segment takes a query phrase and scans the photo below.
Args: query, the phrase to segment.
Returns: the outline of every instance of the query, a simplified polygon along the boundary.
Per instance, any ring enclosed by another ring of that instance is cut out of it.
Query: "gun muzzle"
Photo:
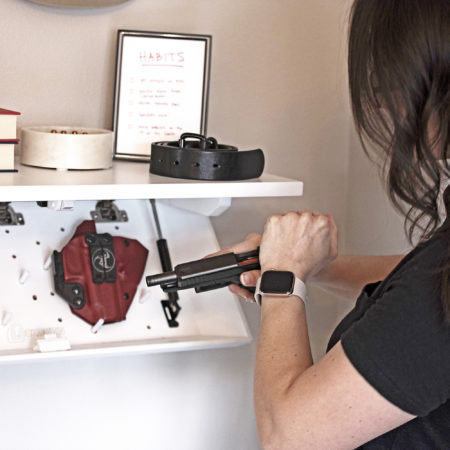
[[[176,284],[177,280],[177,277],[175,271],[169,271],[171,272],[166,272],[159,274],[148,276],[146,278],[146,282],[148,287],[159,285],[167,285]]]

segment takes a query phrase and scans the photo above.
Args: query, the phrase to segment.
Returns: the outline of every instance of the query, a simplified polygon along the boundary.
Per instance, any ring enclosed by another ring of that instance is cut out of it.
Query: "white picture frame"
[[[212,36],[206,35],[118,30],[113,120],[114,139],[114,159],[123,159],[149,162],[152,142],[177,140],[183,132],[206,134],[210,70],[211,48]]]

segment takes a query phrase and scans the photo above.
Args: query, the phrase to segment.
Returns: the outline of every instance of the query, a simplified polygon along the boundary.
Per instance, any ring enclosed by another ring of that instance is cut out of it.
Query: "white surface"
[[[14,168],[14,164],[15,148],[16,144],[8,143],[0,143],[0,170],[13,170]]]
[[[58,335],[53,333],[48,334],[44,334],[43,339],[38,339],[34,348],[34,350],[42,353],[63,351],[70,350],[70,343],[66,338],[58,337]]]
[[[0,113],[0,139],[16,139],[17,135],[17,129],[16,131],[17,121],[18,114],[4,114]]]
[[[112,169],[89,171],[67,171],[63,172],[50,169],[37,168],[16,164],[17,173],[0,173],[0,201],[61,200],[125,199],[174,198],[206,198],[229,197],[259,197],[298,196],[302,194],[303,188],[303,182],[267,174],[263,174],[259,179],[243,181],[219,182],[188,180],[164,177],[155,175],[149,173],[149,163],[144,163],[121,161],[114,161]]]
[[[72,211],[59,212],[37,206],[34,202],[22,202],[15,206],[24,216],[25,226],[0,227],[0,259],[2,263],[2,297],[0,301],[0,311],[8,311],[15,319],[0,329],[0,362],[8,362],[26,359],[46,358],[35,354],[32,350],[38,340],[51,333],[67,339],[73,349],[51,357],[65,357],[95,354],[139,353],[184,350],[243,344],[251,341],[238,300],[226,289],[197,294],[192,290],[180,291],[181,310],[178,319],[180,325],[177,329],[168,327],[160,302],[166,296],[159,287],[146,288],[144,276],[161,272],[156,243],[156,235],[151,224],[153,220],[149,200],[129,200],[119,202],[118,207],[127,211],[129,222],[97,224],[97,231],[137,239],[150,251],[144,275],[125,321],[106,325],[93,327],[71,313],[68,304],[53,291],[53,271],[44,269],[43,265],[53,250],[60,250],[71,237],[78,224],[90,217],[90,213],[95,207],[95,201],[78,201]],[[194,260],[219,249],[209,218],[158,203],[158,209],[163,235],[167,238],[173,264]],[[149,293],[153,300],[141,304],[138,300],[143,291]]]
[[[110,168],[112,164],[113,148],[113,131],[103,129],[54,125],[56,126],[43,126],[25,127],[21,129],[21,144],[20,163],[43,168],[50,168],[62,170],[73,169],[87,170],[92,169],[103,169]]]
[[[218,216],[230,208],[231,204],[231,198],[227,197],[223,197],[219,198],[211,198],[207,199],[205,198],[201,199],[197,198],[189,199],[184,198],[182,199],[171,199],[161,200],[164,202],[175,207],[183,209],[210,217]]]

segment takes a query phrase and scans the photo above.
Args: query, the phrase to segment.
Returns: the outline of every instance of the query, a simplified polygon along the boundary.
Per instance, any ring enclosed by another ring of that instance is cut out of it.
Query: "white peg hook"
[[[19,279],[19,283],[23,285],[24,284],[26,283],[30,276],[30,272],[28,270],[24,269],[23,269],[20,274]]]
[[[13,319],[13,315],[11,312],[7,311],[5,311],[2,318],[2,322],[1,322],[3,326],[5,326],[9,324],[12,320]]]
[[[91,329],[92,333],[97,333],[100,328],[101,328],[105,321],[103,318],[100,318],[97,322]]]

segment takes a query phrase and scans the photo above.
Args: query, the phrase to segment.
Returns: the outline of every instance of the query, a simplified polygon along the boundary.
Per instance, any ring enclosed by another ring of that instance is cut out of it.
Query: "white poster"
[[[182,132],[205,133],[209,70],[210,36],[162,34],[120,31],[119,36],[119,44],[116,81],[114,124],[115,132],[115,157],[131,159],[148,159],[152,142],[178,140]]]

